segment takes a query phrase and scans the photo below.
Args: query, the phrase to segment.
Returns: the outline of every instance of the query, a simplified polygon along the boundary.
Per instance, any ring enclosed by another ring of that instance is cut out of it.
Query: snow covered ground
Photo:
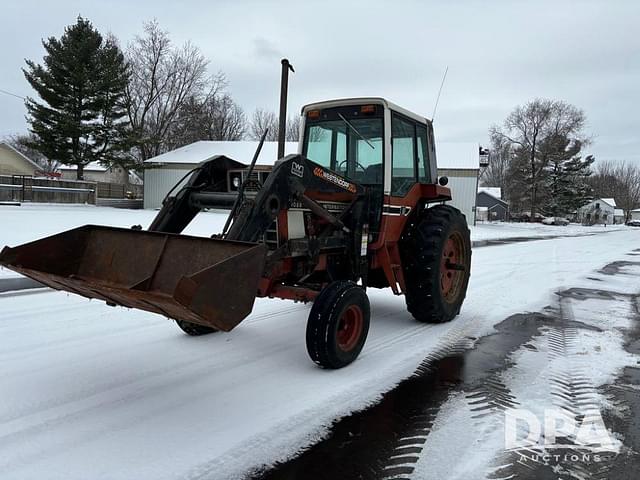
[[[473,254],[472,280],[461,315],[448,325],[418,325],[405,310],[403,297],[371,289],[372,323],[366,346],[356,363],[339,371],[320,371],[307,357],[303,338],[309,306],[278,300],[258,299],[253,313],[235,331],[195,338],[185,336],[169,321],[151,313],[110,307],[69,294],[44,290],[0,295],[0,468],[2,479],[81,479],[90,478],[217,479],[240,478],[254,467],[285,459],[323,436],[334,419],[370,404],[412,372],[428,354],[465,337],[477,337],[493,332],[493,326],[514,313],[539,310],[555,301],[554,290],[581,285],[592,272],[640,247],[640,231],[624,228],[606,234],[510,244],[476,249]],[[156,212],[130,211],[82,206],[25,206],[0,209],[0,244],[14,245],[86,223],[128,226],[139,223],[146,227]],[[212,213],[200,215],[187,233],[207,235],[219,229],[224,216]],[[628,359],[622,355],[599,355],[597,359],[606,379]],[[443,465],[459,462],[459,450],[443,448],[437,450]],[[452,412],[450,431],[459,434],[466,418],[458,421]],[[494,225],[474,228],[474,237],[491,234]],[[521,382],[508,375],[504,376],[517,389]],[[565,228],[536,226],[547,230],[555,234]],[[620,348],[619,341],[611,341],[604,348]],[[422,463],[417,468],[422,471],[431,463]]]
[[[477,241],[487,240],[506,239],[518,237],[525,237],[530,238],[552,236],[564,236],[589,235],[625,229],[629,228],[624,225],[610,225],[606,226],[602,225],[585,226],[578,224],[571,224],[567,226],[560,226],[546,225],[539,223],[512,223],[490,222],[488,223],[479,223],[475,226],[471,226],[471,232],[472,240]]]

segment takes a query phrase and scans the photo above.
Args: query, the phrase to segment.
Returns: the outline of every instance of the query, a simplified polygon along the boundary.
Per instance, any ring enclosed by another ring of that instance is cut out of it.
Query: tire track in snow
[[[573,425],[581,425],[585,419],[601,418],[602,396],[594,384],[583,360],[581,332],[589,329],[602,331],[597,327],[582,323],[576,318],[573,309],[574,303],[588,300],[607,301],[619,301],[636,303],[636,296],[632,295],[596,289],[580,288],[572,288],[558,293],[559,299],[556,311],[557,322],[542,330],[541,336],[546,342],[549,369],[546,376],[550,403],[565,421]],[[545,479],[562,480],[581,479],[604,480],[609,478],[609,474],[617,455],[616,451],[601,451],[597,461],[591,452],[578,442],[575,431],[556,436],[554,444],[564,446],[545,448],[535,445],[498,456],[487,476],[490,480],[509,479]],[[598,273],[605,274],[606,267]],[[596,449],[600,444],[592,444]],[[555,464],[550,459],[557,459]],[[557,458],[564,459],[560,463]],[[615,262],[616,268],[620,262]]]

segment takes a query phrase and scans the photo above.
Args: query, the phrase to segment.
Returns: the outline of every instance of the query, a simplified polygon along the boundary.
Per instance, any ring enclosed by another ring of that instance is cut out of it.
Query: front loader
[[[444,203],[452,198],[444,177],[438,180],[432,122],[378,97],[317,102],[303,108],[299,153],[280,158],[255,196],[239,194],[238,205],[232,210],[228,229],[207,239],[180,234],[200,210],[214,205],[220,194],[214,191],[214,160],[201,164],[166,201],[147,231],[88,225],[13,248],[5,247],[0,256],[0,264],[49,286],[116,305],[145,310],[174,319],[187,334],[196,335],[231,330],[251,313],[256,296],[313,302],[306,329],[307,351],[314,362],[325,368],[340,368],[354,361],[363,347],[369,327],[370,309],[366,288],[390,288],[397,295],[404,294],[409,312],[421,322],[446,322],[458,315],[468,286],[471,254],[469,232],[463,213]]]

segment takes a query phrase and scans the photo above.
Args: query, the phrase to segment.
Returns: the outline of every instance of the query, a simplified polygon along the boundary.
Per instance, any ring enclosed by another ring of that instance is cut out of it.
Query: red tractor
[[[255,197],[240,193],[223,232],[209,239],[179,235],[199,211],[221,200],[213,187],[222,175],[214,160],[199,165],[173,195],[167,197],[160,212],[146,231],[88,225],[14,248],[5,248],[0,255],[0,264],[50,286],[117,305],[151,311],[176,320],[181,329],[192,336],[231,330],[250,314],[256,297],[273,297],[313,303],[306,330],[307,351],[314,362],[325,368],[340,368],[355,360],[366,341],[370,318],[367,288],[390,288],[397,295],[404,294],[408,310],[419,322],[449,322],[459,313],[469,282],[471,253],[469,232],[463,213],[444,203],[452,199],[444,177],[438,183],[432,122],[378,97],[319,102],[303,107],[299,153],[279,159]]]

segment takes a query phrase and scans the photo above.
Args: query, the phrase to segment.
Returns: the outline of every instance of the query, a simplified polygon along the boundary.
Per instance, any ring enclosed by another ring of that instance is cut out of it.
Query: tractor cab
[[[416,183],[435,183],[437,176],[433,129],[430,121],[381,98],[358,98],[326,101],[307,105],[302,110],[302,140],[300,144],[300,154],[318,164],[354,182],[369,187],[381,194],[403,198]]]

